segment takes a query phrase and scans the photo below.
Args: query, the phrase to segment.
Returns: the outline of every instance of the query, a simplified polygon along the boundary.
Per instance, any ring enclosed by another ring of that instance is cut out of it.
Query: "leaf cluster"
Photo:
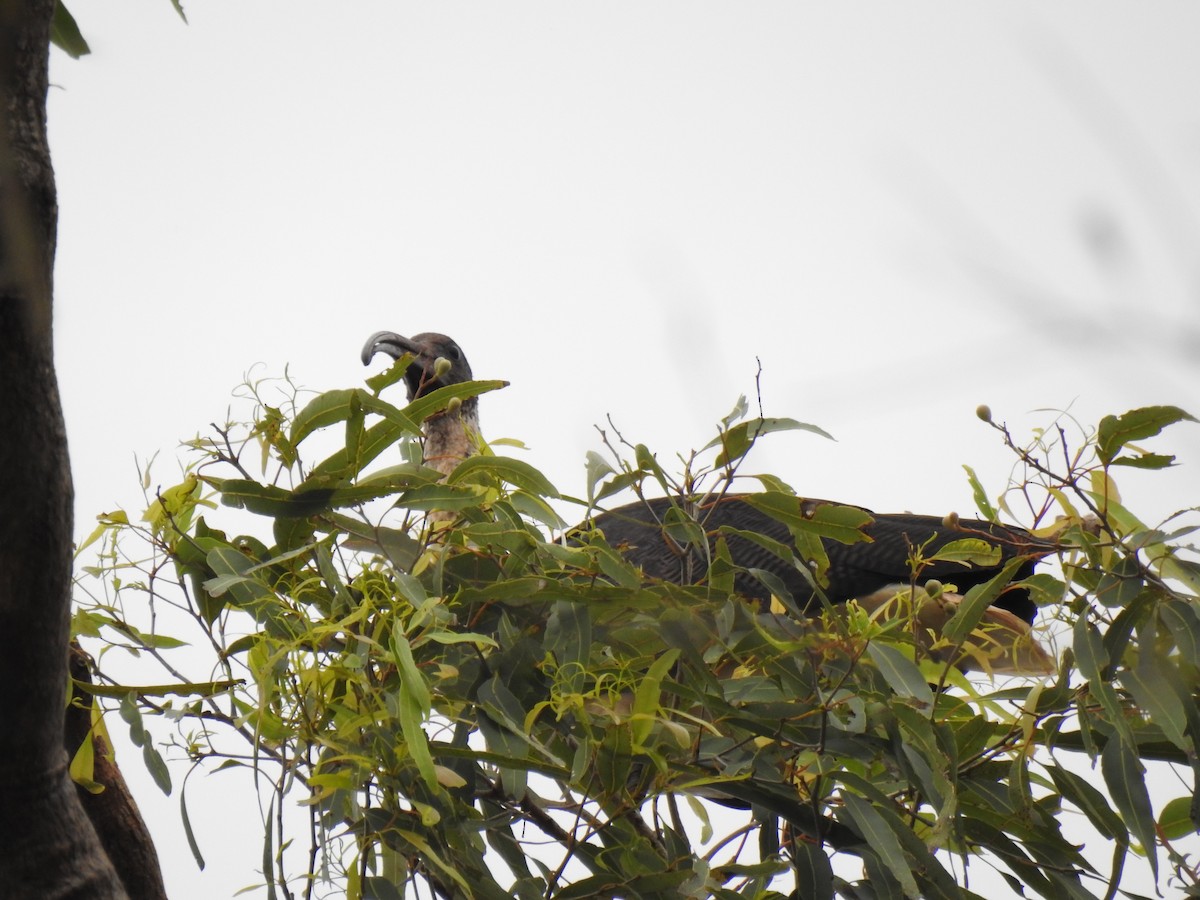
[[[168,768],[254,770],[275,813],[264,834],[263,884],[269,896],[401,897],[419,882],[441,897],[970,897],[973,859],[1032,895],[1085,897],[1117,889],[1128,852],[1145,852],[1156,871],[1164,851],[1181,886],[1194,891],[1197,870],[1172,844],[1198,820],[1191,792],[1154,814],[1142,760],[1156,756],[1193,769],[1200,726],[1200,571],[1183,541],[1189,529],[1149,529],[1121,505],[1111,473],[1137,441],[1186,416],[1127,413],[1067,454],[1065,432],[1021,448],[999,427],[1031,477],[1000,499],[1025,498],[1035,526],[1058,510],[1064,569],[1030,584],[1072,641],[1053,680],[1002,687],[965,678],[935,642],[961,649],[1010,572],[972,591],[944,636],[920,635],[914,620],[874,617],[855,605],[802,610],[779,590],[770,610],[749,604],[732,590],[737,569],[721,534],[707,534],[695,497],[729,490],[754,443],[769,431],[818,428],[783,419],[748,419],[744,400],[720,425],[718,436],[671,475],[648,448],[604,435],[608,455],[589,454],[586,503],[563,496],[530,464],[485,447],[446,478],[421,464],[421,424],[429,415],[500,385],[481,381],[445,388],[401,408],[381,398],[382,382],[272,406],[257,396],[253,421],[196,441],[181,483],[148,496],[144,517],[105,513],[89,543],[99,556],[83,577],[74,630],[107,653],[132,654],[142,683],[101,686],[140,735],[160,721]],[[648,579],[597,531],[561,527],[624,491],[678,497],[662,527],[677,543],[704,547],[707,565],[688,586]],[[863,511],[833,507],[816,521],[789,515],[784,482],[760,475],[756,507],[788,524],[796,544],[767,549],[821,577],[821,539],[862,540]],[[1115,848],[1107,873],[1062,833],[1065,808],[1077,809]],[[963,560],[983,550],[957,541],[941,552]],[[1098,761],[1104,785],[1079,771],[1078,759]],[[998,514],[972,474],[984,513]],[[283,811],[305,810],[301,828]]]

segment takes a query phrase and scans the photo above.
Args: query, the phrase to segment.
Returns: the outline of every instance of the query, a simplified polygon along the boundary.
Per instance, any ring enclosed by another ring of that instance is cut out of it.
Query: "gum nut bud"
[[[925,592],[932,598],[938,597],[942,593],[944,585],[936,579],[931,579],[925,582],[924,588]]]
[[[452,369],[452,364],[450,360],[444,357],[439,357],[435,360],[434,367],[434,375],[438,378],[443,378]]]
[[[992,412],[989,406],[985,404],[982,404],[977,407],[976,412],[977,417],[982,421],[990,423],[992,420]]]
[[[957,512],[951,511],[944,516],[943,521],[943,525],[949,528],[956,528],[959,524],[960,518]]]
[[[456,412],[461,406],[462,402],[459,397],[452,397],[448,402],[446,408],[447,412]]]

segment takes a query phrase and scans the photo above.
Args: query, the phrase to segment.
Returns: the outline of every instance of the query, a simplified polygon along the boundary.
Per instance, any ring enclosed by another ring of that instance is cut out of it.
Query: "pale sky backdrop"
[[[1200,414],[1200,11],[1195,3],[440,2],[191,2],[185,26],[166,0],[97,4],[70,4],[94,52],[79,62],[55,51],[49,117],[61,208],[57,273],[57,358],[75,471],[78,534],[90,532],[96,513],[140,500],[134,459],[160,451],[155,482],[176,482],[175,444],[223,418],[244,372],[283,373],[316,390],[361,385],[360,345],[375,330],[448,332],[464,346],[478,377],[509,379],[511,388],[483,399],[484,433],[525,440],[528,459],[567,493],[583,493],[583,460],[606,416],[665,457],[704,443],[740,393],[753,393],[758,358],[766,413],[819,423],[839,441],[794,434],[769,439],[747,468],[778,473],[800,492],[891,511],[972,511],[962,463],[973,464],[994,495],[1007,481],[1012,461],[974,411],[984,401],[1022,437],[1067,406],[1086,424],[1139,405],[1173,403]],[[176,798],[161,798],[126,749],[125,763],[164,857],[173,898],[225,897],[252,881],[260,857],[254,810],[218,777],[191,782],[189,799],[209,868],[198,875],[182,838]],[[1200,501],[1200,426],[1179,426],[1154,448],[1180,454],[1174,472],[1124,479],[1129,503],[1151,518]]]

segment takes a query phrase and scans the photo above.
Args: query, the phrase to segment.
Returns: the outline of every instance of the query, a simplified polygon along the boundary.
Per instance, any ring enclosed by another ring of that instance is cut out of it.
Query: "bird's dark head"
[[[413,356],[404,377],[410,401],[427,394],[440,387],[472,380],[472,372],[464,353],[450,337],[437,333],[421,333],[410,338],[388,331],[382,331],[370,336],[362,351],[362,361],[366,366],[377,352],[383,352],[397,360],[407,353]]]

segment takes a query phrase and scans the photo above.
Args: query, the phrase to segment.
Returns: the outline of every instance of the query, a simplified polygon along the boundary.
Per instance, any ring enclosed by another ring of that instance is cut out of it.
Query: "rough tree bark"
[[[133,900],[166,900],[166,894],[155,846],[134,799],[116,763],[112,748],[105,738],[91,730],[94,699],[81,685],[92,684],[93,661],[74,641],[70,647],[69,672],[74,684],[65,718],[65,746],[69,755],[79,748],[85,740],[91,740],[94,763],[92,780],[105,788],[100,793],[92,793],[77,786],[77,794],[126,890]]]
[[[0,654],[0,893],[7,898],[120,898],[128,896],[105,852],[68,776],[64,737],[72,534],[72,485],[52,352],[52,282],[57,212],[55,187],[46,135],[49,33],[55,0],[0,0],[0,632],[6,643]]]

